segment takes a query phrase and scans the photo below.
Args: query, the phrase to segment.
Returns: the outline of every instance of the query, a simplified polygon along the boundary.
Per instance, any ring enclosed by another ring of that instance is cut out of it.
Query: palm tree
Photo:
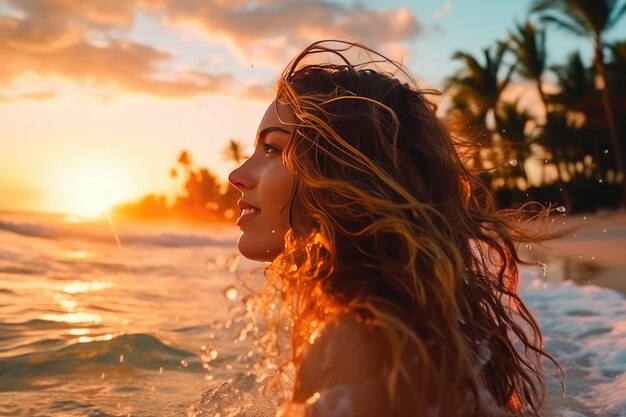
[[[557,77],[558,93],[547,96],[547,100],[554,106],[553,114],[562,119],[562,115],[570,114],[570,119],[584,120],[585,125],[603,115],[597,113],[601,108],[597,99],[597,91],[594,85],[594,74],[590,69],[586,68],[578,52],[574,52],[569,56],[566,64],[550,67]],[[543,143],[553,148],[556,153],[558,145],[564,138],[558,137],[550,138],[550,134],[563,134],[569,131],[561,126],[566,123],[561,120],[556,120],[554,125],[550,126],[542,135]],[[601,157],[598,141],[593,139],[591,146],[596,164],[596,179],[602,178]]]
[[[557,84],[559,88],[559,92],[548,96],[548,101],[558,107],[571,110],[582,111],[584,106],[581,104],[588,100],[593,96],[595,89],[594,85],[593,74],[583,63],[579,52],[572,52],[564,65],[557,65],[550,68],[557,78]]]
[[[607,64],[607,76],[613,90],[622,92],[626,91],[626,40],[618,41],[607,45],[610,52],[611,59]],[[621,100],[626,99],[626,94],[622,93],[620,96]]]
[[[503,179],[504,186],[510,188],[516,188],[518,176],[526,182],[526,176],[524,172],[524,162],[530,156],[529,143],[527,133],[527,127],[532,118],[526,110],[520,110],[519,105],[519,99],[512,102],[502,102],[498,105],[497,112],[501,129],[499,133],[501,140],[501,145],[504,162],[500,164],[500,175]]]
[[[458,101],[466,101],[478,106],[486,115],[490,114],[494,117],[495,129],[498,130],[498,124],[496,108],[502,92],[508,84],[515,69],[515,64],[509,67],[503,78],[498,77],[503,65],[503,58],[508,48],[505,43],[498,43],[494,55],[490,47],[483,49],[484,64],[480,62],[477,58],[468,53],[460,51],[454,52],[452,59],[463,61],[464,67],[457,74],[446,81],[446,90],[452,90]]]
[[[468,53],[460,51],[455,52],[452,58],[463,62],[464,66],[456,75],[447,79],[445,89],[450,94],[451,104],[446,119],[453,124],[452,128],[474,143],[476,149],[471,154],[473,168],[479,171],[483,171],[484,167],[483,161],[485,157],[479,150],[493,150],[493,133],[499,130],[499,122],[496,109],[502,92],[509,82],[514,71],[514,66],[510,67],[503,78],[499,76],[503,67],[503,58],[508,48],[505,43],[498,43],[495,52],[490,48],[482,49],[484,62],[480,62],[477,58]],[[493,118],[493,126],[490,126],[489,117]]]
[[[535,0],[530,10],[543,13],[540,19],[546,23],[553,24],[578,36],[589,37],[593,40],[595,52],[594,64],[596,68],[597,86],[602,92],[602,98],[609,135],[613,147],[616,169],[626,175],[624,167],[624,156],[622,152],[609,92],[603,53],[604,49],[604,42],[603,37],[604,33],[613,28],[626,12],[626,5],[617,0]],[[626,178],[623,182],[623,197],[626,198]]]
[[[486,125],[486,114],[485,109],[469,102],[468,98],[461,94],[456,94],[451,97],[451,103],[447,110],[444,121],[455,137],[463,139],[462,145],[458,149],[464,163],[469,162],[472,168],[480,172],[484,170],[483,158],[480,152],[480,148],[489,148],[492,144],[492,136]]]
[[[547,118],[548,112],[547,102],[543,88],[542,79],[546,66],[546,59],[547,55],[545,45],[546,39],[544,30],[539,30],[528,20],[524,25],[516,24],[515,32],[510,34],[510,43],[513,51],[519,63],[518,72],[523,78],[533,81],[544,107],[544,112]]]
[[[191,156],[187,150],[182,150],[179,155],[177,159],[177,164],[181,166],[188,176],[192,166],[192,160]]]
[[[244,145],[239,141],[235,139],[230,139],[226,147],[223,152],[223,155],[225,159],[232,161],[237,165],[239,165],[248,157],[244,153]]]

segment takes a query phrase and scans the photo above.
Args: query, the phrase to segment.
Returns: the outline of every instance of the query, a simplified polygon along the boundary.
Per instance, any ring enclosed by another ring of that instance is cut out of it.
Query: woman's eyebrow
[[[255,144],[257,147],[258,143],[264,141],[265,137],[268,133],[275,132],[280,132],[288,134],[291,134],[292,132],[286,129],[276,126],[272,126],[265,128],[259,132]]]

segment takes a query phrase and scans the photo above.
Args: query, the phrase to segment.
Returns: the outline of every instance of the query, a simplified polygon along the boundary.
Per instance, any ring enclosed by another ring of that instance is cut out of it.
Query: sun
[[[128,171],[114,162],[103,159],[75,160],[63,167],[59,167],[56,187],[59,191],[57,195],[58,204],[63,207],[68,214],[87,216],[96,216],[103,213],[114,205],[127,200],[132,196],[133,192],[131,184],[131,177]]]

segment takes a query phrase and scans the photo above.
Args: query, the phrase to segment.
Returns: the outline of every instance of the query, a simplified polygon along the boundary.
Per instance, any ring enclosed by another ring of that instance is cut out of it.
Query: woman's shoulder
[[[316,393],[335,387],[356,384],[368,379],[380,378],[385,366],[385,361],[388,351],[385,338],[381,331],[361,320],[352,314],[345,314],[326,324],[319,336],[307,348],[302,357],[297,377],[294,400],[299,401],[304,401]]]

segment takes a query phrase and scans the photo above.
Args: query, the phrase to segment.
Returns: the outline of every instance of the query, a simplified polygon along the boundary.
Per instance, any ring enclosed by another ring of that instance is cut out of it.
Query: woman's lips
[[[243,208],[240,216],[237,220],[236,225],[240,225],[244,222],[256,216],[261,212],[259,209],[250,207],[251,208]]]

